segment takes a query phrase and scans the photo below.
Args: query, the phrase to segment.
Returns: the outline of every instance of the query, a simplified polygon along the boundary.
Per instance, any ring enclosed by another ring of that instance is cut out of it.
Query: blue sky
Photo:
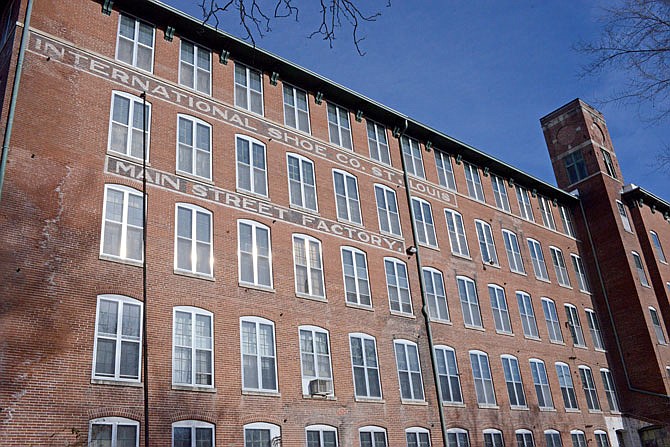
[[[600,102],[622,86],[624,80],[621,74],[613,72],[585,78],[579,76],[580,68],[589,60],[572,49],[578,41],[595,38],[601,28],[601,6],[610,3],[605,0],[537,1],[524,0],[430,1],[393,0],[391,8],[385,8],[386,0],[359,0],[358,4],[366,11],[382,10],[382,16],[375,22],[365,24],[363,32],[367,38],[360,45],[367,54],[361,58],[354,48],[349,30],[341,30],[333,49],[317,37],[310,39],[305,37],[317,26],[316,1],[303,1],[299,23],[286,19],[272,22],[272,32],[255,42],[258,46],[324,76],[496,157],[552,184],[555,180],[538,119],[577,97],[598,108],[605,116],[623,172],[625,182],[637,184],[670,201],[670,174],[658,171],[653,158],[665,144],[670,145],[670,123],[650,124],[646,118],[650,110],[636,106]],[[220,29],[239,37],[244,35],[234,14],[223,15]],[[168,4],[199,18],[198,0],[166,0]]]

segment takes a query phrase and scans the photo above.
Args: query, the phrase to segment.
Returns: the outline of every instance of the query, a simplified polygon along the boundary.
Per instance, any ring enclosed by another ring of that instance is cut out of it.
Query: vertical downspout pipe
[[[409,180],[401,140],[408,126],[408,121],[405,119],[403,128],[397,135],[397,140],[400,148],[403,174],[404,183],[409,210],[412,230],[413,243],[416,250],[414,254],[418,272],[422,304],[422,312],[424,319],[429,347],[434,381],[435,383],[437,398],[437,404],[440,421],[441,433],[444,447],[448,446],[447,439],[447,432],[440,381],[439,377],[437,359],[435,353],[430,318],[426,298],[422,264],[420,254],[420,248],[417,234],[416,225]]]
[[[23,32],[17,62],[11,97],[3,143],[0,164],[0,202],[1,200],[6,168],[15,112],[21,77],[24,58],[25,54],[25,50],[28,44],[30,23],[32,11],[33,0],[28,0],[25,19],[23,26]]]
[[[143,242],[142,246],[143,252],[142,274],[143,288],[143,302],[144,306],[142,323],[143,327],[143,380],[144,384],[143,391],[144,422],[144,443],[145,447],[150,447],[149,436],[149,390],[148,381],[149,377],[148,370],[147,312],[147,213],[146,171],[147,151],[147,127],[146,104],[146,91],[139,94],[143,101],[143,109],[142,113],[143,121],[143,176],[142,180],[143,206],[142,216],[143,226]]]

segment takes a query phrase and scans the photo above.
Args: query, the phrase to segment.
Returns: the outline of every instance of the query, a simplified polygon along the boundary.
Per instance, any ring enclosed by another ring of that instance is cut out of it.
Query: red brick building
[[[670,246],[669,203],[643,189],[624,184],[602,115],[577,99],[542,120],[560,188],[551,185],[347,89],[153,1],[14,0],[3,10],[0,64],[4,145],[0,207],[1,260],[0,286],[0,445],[161,446],[470,446],[612,446],[667,443],[670,356],[666,328],[670,324],[669,271],[663,248]]]

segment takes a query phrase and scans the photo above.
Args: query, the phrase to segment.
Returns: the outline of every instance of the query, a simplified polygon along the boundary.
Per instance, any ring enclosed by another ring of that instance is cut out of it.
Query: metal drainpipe
[[[606,291],[604,281],[597,256],[590,229],[586,216],[582,200],[579,198],[579,203],[581,212],[595,264],[600,286],[602,291],[611,325],[613,330],[616,344],[627,385],[628,389],[637,393],[670,399],[669,395],[644,390],[634,387],[631,383],[623,353],[623,351],[615,323],[607,292]]]
[[[433,375],[436,389],[438,410],[440,421],[441,433],[444,447],[447,447],[447,431],[443,405],[442,393],[439,378],[437,361],[434,349],[434,344],[429,314],[425,296],[425,289],[419,243],[417,235],[415,218],[412,203],[412,196],[410,190],[409,178],[407,173],[405,160],[402,148],[401,139],[408,126],[408,121],[405,119],[403,129],[398,133],[397,138],[400,149],[405,190],[409,209],[414,247],[416,248],[415,258],[418,271],[419,280],[422,303],[422,313],[424,317],[425,324],[430,353]]]
[[[143,327],[143,379],[144,383],[143,394],[144,417],[145,421],[144,428],[144,443],[145,447],[150,447],[149,436],[149,387],[148,382],[149,378],[148,369],[147,310],[147,217],[147,194],[146,190],[147,182],[146,164],[147,158],[147,127],[146,104],[146,93],[144,90],[140,95],[143,101],[142,120],[143,118],[143,176],[142,180],[143,206],[142,216],[143,226],[143,261],[142,265],[143,295],[143,302],[144,306],[142,323]]]
[[[13,125],[15,111],[20,82],[25,51],[28,43],[30,22],[32,10],[33,0],[28,0],[25,19],[23,26],[23,32],[17,62],[7,121],[2,150],[0,165],[0,202],[1,200],[7,161]]]

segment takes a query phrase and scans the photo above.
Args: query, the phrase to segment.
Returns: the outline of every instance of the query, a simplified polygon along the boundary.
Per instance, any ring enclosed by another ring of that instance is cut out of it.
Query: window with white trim
[[[652,323],[657,340],[659,344],[666,345],[667,343],[666,339],[658,314],[657,310],[653,307],[648,307]]]
[[[463,219],[461,214],[450,209],[444,209],[452,253],[460,256],[469,257],[470,255],[463,223]]]
[[[432,209],[430,203],[422,199],[414,197],[412,200],[413,214],[415,221],[415,225],[417,232],[417,237],[420,243],[436,248],[437,246],[434,223],[432,213]]]
[[[93,379],[97,379],[134,382],[140,382],[142,330],[141,326],[143,307],[142,302],[129,297],[118,295],[100,295],[97,297],[96,322],[93,362]]]
[[[212,166],[211,148],[212,144],[211,131],[211,126],[207,123],[197,118],[185,115],[178,114],[177,162],[177,172],[189,174],[209,180],[212,178]]]
[[[338,219],[344,220],[358,224],[362,224],[358,186],[356,177],[346,172],[338,170],[333,170],[333,175],[335,198]]]
[[[619,412],[619,407],[618,400],[615,389],[613,378],[611,372],[605,368],[601,368],[600,371],[607,400],[611,412]]]
[[[388,447],[387,440],[386,430],[380,427],[374,426],[367,426],[359,428],[359,433],[360,447]]]
[[[278,392],[274,322],[258,317],[240,317],[241,333],[242,380],[242,387],[244,391],[270,392],[274,393]]]
[[[265,145],[260,141],[244,135],[236,135],[236,153],[237,175],[237,189],[266,197],[268,197],[266,149]]]
[[[503,436],[502,432],[500,430],[492,429],[486,429],[483,431],[484,441],[484,447],[504,447],[504,443]]]
[[[560,434],[558,431],[554,430],[546,430],[544,431],[545,437],[545,439],[547,447],[562,447],[562,443],[561,439]]]
[[[263,116],[263,97],[262,76],[261,72],[236,62],[234,76],[235,106],[242,108],[259,115]]]
[[[268,423],[258,422],[244,425],[243,429],[244,431],[244,447],[276,447],[281,441],[281,432],[279,426]]]
[[[493,237],[491,227],[489,224],[483,221],[476,219],[475,224],[482,258],[482,262],[491,265],[499,265]]]
[[[503,229],[502,231],[504,243],[511,271],[516,273],[525,274],[525,270],[516,234],[508,230]]]
[[[310,133],[310,126],[308,102],[308,95],[305,91],[284,83],[283,86],[283,96],[284,118],[285,125],[303,132]]]
[[[149,160],[149,141],[151,122],[151,104],[147,102],[143,112],[143,101],[137,96],[119,91],[113,91],[112,97],[109,130],[108,151],[128,156],[137,159],[142,160],[144,156],[144,148],[143,139],[145,134],[144,129],[144,120],[146,119],[146,138],[147,161]]]
[[[405,166],[407,173],[413,176],[421,178],[425,178],[425,175],[420,146],[420,143],[415,139],[405,136],[401,136],[400,143],[403,157],[405,162]]]
[[[531,372],[538,400],[539,409],[553,409],[554,407],[552,398],[548,379],[544,362],[538,359],[530,359],[530,364]]]
[[[440,185],[449,189],[455,191],[457,190],[453,171],[453,167],[450,155],[445,152],[438,150],[434,151],[435,156],[438,178]]]
[[[570,281],[562,251],[556,247],[550,246],[550,251],[552,260],[556,273],[558,283],[562,286],[567,287],[571,287]]]
[[[211,95],[211,51],[200,46],[181,39],[180,54],[179,83],[187,87],[198,91],[207,95]]]
[[[351,247],[341,247],[341,252],[344,280],[344,285],[346,302],[352,304],[368,307],[372,307],[366,255],[364,251]]]
[[[601,148],[601,151],[606,169],[607,174],[612,177],[616,179],[617,177],[612,158],[611,154],[607,151]]]
[[[510,213],[510,206],[507,191],[504,180],[500,177],[491,173],[491,180],[494,196],[496,207]]]
[[[480,176],[478,168],[470,163],[465,162],[463,163],[468,193],[470,197],[482,202],[485,202],[484,194]]]
[[[430,433],[427,429],[420,427],[412,427],[405,430],[407,445],[407,447],[430,447]]]
[[[151,73],[153,69],[155,30],[154,26],[142,21],[130,17],[120,13],[117,41],[116,54],[116,59],[120,61],[136,67],[140,69]]]
[[[474,281],[469,278],[461,276],[457,276],[457,282],[458,290],[464,321],[466,327],[483,328],[478,298]]]
[[[560,389],[564,404],[566,410],[578,410],[578,406],[575,392],[570,369],[566,363],[560,362],[556,362],[555,365]]]
[[[587,404],[587,408],[592,411],[600,411],[601,407],[600,406],[598,397],[591,369],[589,367],[581,365],[578,368]]]
[[[327,425],[310,425],[305,428],[306,435],[307,447],[338,447],[337,436],[337,428]]]
[[[290,204],[294,206],[307,209],[315,212],[318,211],[315,179],[314,166],[312,161],[297,154],[287,153],[287,162],[289,189]]]
[[[518,185],[515,185],[515,190],[517,198],[519,208],[520,216],[525,219],[534,222],[534,218],[528,190]]]
[[[353,151],[350,123],[349,118],[349,112],[344,108],[328,102],[327,109],[330,142],[334,144]]]
[[[141,192],[129,187],[121,185],[105,185],[101,244],[100,249],[101,255],[126,260],[142,262],[143,258],[143,199]]]
[[[366,120],[368,140],[370,155],[371,158],[387,165],[391,165],[387,136],[385,127],[368,119]]]
[[[599,324],[596,314],[592,309],[587,308],[585,311],[587,317],[587,321],[589,329],[593,343],[595,349],[600,350],[605,350],[605,349]]]
[[[408,279],[407,269],[405,263],[397,259],[386,257],[384,261],[388,294],[389,298],[391,311],[399,312],[410,315],[413,313],[412,308]]]
[[[653,247],[660,262],[664,263],[668,263],[667,262],[660,240],[658,234],[654,231],[650,231],[650,233],[651,238]]]
[[[545,197],[539,196],[539,204],[543,222],[543,225],[549,229],[556,230],[555,220],[554,219],[552,209],[552,204],[550,200]]]
[[[582,152],[579,149],[564,156],[563,160],[569,182],[572,184],[577,183],[588,176],[586,165]]]
[[[208,210],[192,204],[176,203],[175,270],[190,273],[212,276],[213,259],[212,248],[212,214]]]
[[[418,401],[424,401],[424,394],[420,364],[417,344],[406,340],[394,340],[394,347],[400,387],[401,400]]]
[[[174,307],[173,328],[173,385],[191,386],[209,388],[213,387],[214,368],[213,353],[213,314],[200,308],[185,306]]]
[[[442,273],[436,269],[428,267],[422,269],[424,280],[426,300],[428,308],[428,312],[431,320],[436,321],[446,322],[450,321],[448,308]]]
[[[549,298],[543,297],[541,300],[548,333],[550,341],[556,343],[563,343],[563,338],[555,302]]]
[[[567,325],[570,331],[574,346],[586,347],[585,341],[582,328],[578,314],[577,308],[573,305],[569,304],[564,304],[565,309],[567,318]]]
[[[402,235],[399,215],[395,191],[388,187],[383,185],[375,184],[375,195],[380,231],[383,233],[390,234],[396,236],[400,236]]]
[[[571,430],[570,435],[571,433],[572,447],[587,447],[587,443],[584,432],[580,430]]]
[[[578,255],[572,254],[571,255],[572,262],[576,277],[577,277],[579,290],[586,293],[591,293],[590,289],[590,285],[585,271],[584,265],[581,259]]]
[[[622,224],[625,230],[628,232],[633,233],[632,228],[627,213],[626,208],[622,202],[616,199],[616,203],[620,218],[621,218]]]
[[[272,263],[270,231],[269,227],[257,222],[249,220],[238,220],[239,278],[240,283],[268,287],[273,287]]]
[[[469,436],[467,431],[463,429],[457,428],[452,428],[447,430],[447,447],[470,447]]]
[[[549,281],[549,279],[545,261],[540,243],[536,240],[528,238],[527,243],[532,262],[534,273],[537,279],[545,281]]]
[[[478,405],[483,406],[495,406],[496,402],[495,393],[489,363],[488,355],[482,351],[472,350],[469,353]]]
[[[172,423],[172,447],[214,447],[215,443],[215,425],[203,421],[191,420],[185,420]]]
[[[643,264],[640,256],[637,252],[633,251],[631,252],[633,259],[634,263],[640,283],[646,287],[650,287],[649,283],[647,279]]]
[[[355,397],[360,398],[381,399],[382,393],[380,382],[379,367],[377,356],[375,338],[366,334],[360,333],[351,333],[349,336],[354,385]]]
[[[488,288],[495,326],[497,332],[507,334],[512,334],[512,331],[507,303],[504,289],[496,284],[489,284]]]
[[[535,447],[533,436],[531,431],[522,429],[523,430],[516,430],[515,433],[517,447]]]
[[[539,338],[538,329],[530,295],[521,291],[517,291],[516,295],[524,336],[530,338]]]
[[[321,242],[313,237],[301,234],[293,234],[293,246],[295,277],[296,293],[321,298],[325,298]]]
[[[505,381],[506,383],[509,400],[512,408],[526,408],[526,400],[518,362],[517,358],[507,354],[501,356]]]
[[[436,358],[437,368],[442,398],[443,403],[452,403],[459,404],[463,403],[460,380],[460,374],[458,370],[456,357],[454,349],[450,347],[442,345],[437,345],[434,349]]]
[[[567,235],[574,238],[575,234],[574,226],[573,226],[571,213],[569,209],[562,205],[559,205],[560,214],[564,232]]]
[[[607,434],[605,431],[599,430],[595,430],[594,434],[596,441],[596,447],[610,447],[610,445]]]
[[[302,385],[302,393],[306,396],[312,394],[312,381],[328,382],[326,394],[333,395],[333,382],[329,341],[329,332],[319,327],[318,326],[299,326],[299,335],[301,359]]]
[[[139,447],[139,422],[121,417],[106,417],[89,420],[88,445],[94,447]]]

